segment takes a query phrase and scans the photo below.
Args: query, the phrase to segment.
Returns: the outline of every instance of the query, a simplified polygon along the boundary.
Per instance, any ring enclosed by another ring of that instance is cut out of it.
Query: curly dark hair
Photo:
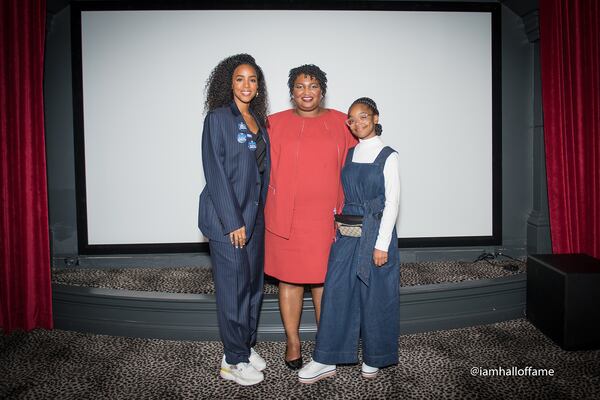
[[[349,106],[348,113],[349,115],[350,110],[354,105],[358,104],[362,104],[368,107],[371,111],[373,115],[375,115],[379,116],[379,112],[376,104],[375,101],[370,98],[366,97],[362,97],[357,99]],[[378,136],[382,134],[383,129],[381,124],[377,123],[376,125],[375,123],[375,132]]]
[[[317,66],[312,64],[306,64],[295,68],[291,69],[289,73],[288,85],[290,93],[292,96],[295,81],[298,76],[302,75],[306,75],[311,77],[315,79],[319,82],[321,89],[323,97],[327,90],[327,82],[326,73]]]
[[[249,106],[251,111],[255,114],[261,125],[265,126],[268,113],[268,95],[264,75],[261,68],[256,63],[254,57],[248,54],[243,53],[231,56],[224,59],[213,69],[206,83],[205,89],[206,95],[205,108],[205,112],[211,111],[217,108],[229,105],[233,101],[232,82],[233,73],[238,66],[245,64],[252,66],[255,70],[257,74],[258,84],[258,95],[251,102]]]

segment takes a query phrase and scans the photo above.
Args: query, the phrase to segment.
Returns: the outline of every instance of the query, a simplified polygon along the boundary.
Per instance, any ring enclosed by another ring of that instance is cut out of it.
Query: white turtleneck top
[[[386,199],[375,248],[387,252],[390,244],[393,229],[396,223],[399,211],[400,189],[399,166],[399,160],[398,153],[394,152],[387,159],[384,166],[385,197]],[[376,136],[365,140],[359,140],[359,144],[355,147],[352,162],[359,163],[372,163],[385,145],[379,136]]]

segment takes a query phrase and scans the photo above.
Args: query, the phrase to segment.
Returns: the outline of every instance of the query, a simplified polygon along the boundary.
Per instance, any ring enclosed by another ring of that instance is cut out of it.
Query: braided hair
[[[357,99],[353,102],[349,108],[348,113],[352,107],[357,104],[362,104],[368,107],[371,111],[373,115],[375,115],[379,116],[379,112],[376,105],[375,101],[370,98],[366,97],[362,97]],[[376,135],[380,136],[382,133],[383,129],[381,124],[377,123],[376,125],[375,123],[375,131]]]
[[[249,107],[256,116],[261,125],[265,125],[268,112],[268,98],[265,80],[262,70],[256,63],[254,57],[248,54],[243,53],[231,56],[224,59],[213,69],[206,83],[205,90],[206,94],[205,109],[206,112],[211,111],[217,108],[229,105],[233,101],[232,82],[232,77],[236,68],[241,65],[248,65],[255,69],[257,75],[258,85],[258,94],[251,102]]]
[[[321,88],[321,92],[324,97],[327,90],[327,80],[326,73],[317,66],[312,64],[306,64],[298,67],[294,68],[289,71],[288,88],[289,86],[290,95],[293,95],[293,90],[295,81],[298,76],[302,75],[306,75],[313,78],[318,81]]]

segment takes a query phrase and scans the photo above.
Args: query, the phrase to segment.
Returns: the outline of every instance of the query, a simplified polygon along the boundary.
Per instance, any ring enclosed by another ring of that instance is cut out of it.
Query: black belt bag
[[[337,227],[339,231],[342,236],[357,237],[361,237],[362,231],[363,215],[346,215],[342,214],[338,215],[336,214],[334,217]]]

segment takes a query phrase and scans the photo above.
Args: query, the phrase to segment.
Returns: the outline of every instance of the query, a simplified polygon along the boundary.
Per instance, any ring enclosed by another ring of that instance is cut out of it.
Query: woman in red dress
[[[266,232],[265,241],[265,273],[278,279],[280,310],[287,338],[285,362],[290,369],[299,369],[302,365],[299,332],[300,319],[303,305],[304,286],[310,284],[317,325],[319,320],[321,298],[331,244],[335,238],[334,213],[342,208],[343,198],[340,175],[348,149],[356,144],[356,140],[350,133],[345,125],[346,115],[338,111],[321,107],[321,102],[327,90],[327,75],[316,65],[303,65],[290,71],[288,84],[294,108],[271,115],[268,120],[271,143],[271,173],[265,209]]]

